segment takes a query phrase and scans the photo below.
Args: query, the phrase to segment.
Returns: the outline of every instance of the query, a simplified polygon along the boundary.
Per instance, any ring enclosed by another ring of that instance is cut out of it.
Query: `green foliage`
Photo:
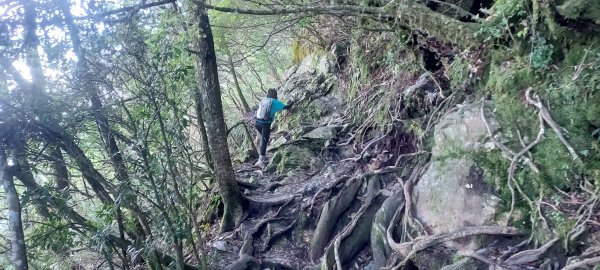
[[[58,253],[64,252],[66,247],[70,247],[74,245],[75,241],[75,233],[69,229],[69,224],[68,224],[61,220],[53,217],[45,220],[44,223],[37,226],[32,229],[29,235],[30,247],[36,249],[49,250]]]
[[[481,26],[476,34],[484,40],[495,40],[504,38],[508,35],[512,35],[511,28],[521,22],[527,17],[526,6],[527,5],[526,0],[498,0],[494,2],[491,16],[487,18],[482,27]]]
[[[552,44],[548,44],[546,40],[542,37],[538,37],[533,40],[533,47],[530,56],[531,66],[535,69],[542,69],[548,67],[552,61],[552,57],[554,48]]]

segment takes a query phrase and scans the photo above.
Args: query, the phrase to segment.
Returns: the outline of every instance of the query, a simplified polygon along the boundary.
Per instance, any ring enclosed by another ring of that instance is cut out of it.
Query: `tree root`
[[[296,219],[287,226],[280,230],[273,232],[270,229],[269,232],[262,248],[262,251],[266,251],[270,248],[271,244],[291,229],[296,225],[297,221],[297,219]],[[270,227],[270,222],[269,224],[269,229]]]
[[[270,212],[266,214],[265,215],[262,220],[261,220],[255,225],[251,231],[251,235],[254,236],[261,231],[262,226],[269,223],[269,222],[278,220],[289,219],[285,217],[278,217],[282,209],[286,207],[289,203],[293,201],[292,197],[290,200],[281,206],[279,208],[275,213],[271,212]]]
[[[481,112],[481,117],[484,124],[488,133],[490,140],[496,147],[500,149],[507,159],[508,157],[509,161],[516,153],[514,152],[503,144],[499,142],[496,140],[487,120],[484,113],[484,105],[482,101],[482,105],[480,110]],[[524,159],[529,166],[534,172],[539,173],[539,170],[532,160],[526,157],[524,157]]]
[[[503,262],[506,264],[514,266],[523,265],[539,260],[544,253],[555,243],[560,239],[557,237],[540,247],[536,249],[526,250],[513,255]]]
[[[525,96],[528,104],[532,105],[538,108],[544,120],[553,130],[556,134],[559,139],[567,149],[571,155],[574,161],[576,161],[580,164],[583,163],[572,146],[568,142],[565,138],[562,133],[562,129],[553,119],[549,111],[543,105],[538,95],[534,93],[531,97],[531,94],[533,90],[530,86],[526,91]]]
[[[248,208],[251,210],[261,211],[270,207],[281,205],[284,205],[290,202],[290,200],[293,200],[297,194],[292,194],[290,195],[282,195],[278,197],[268,199],[264,199],[259,197],[244,196],[244,198],[248,203]]]
[[[250,233],[245,235],[244,239],[244,243],[241,248],[239,254],[239,259],[234,262],[226,267],[224,268],[227,270],[238,270],[255,269],[259,269],[260,265],[259,261],[253,255],[253,238]]]
[[[345,188],[334,198],[324,204],[322,210],[310,247],[310,254],[313,261],[319,258],[323,255],[327,242],[329,242],[330,237],[340,215],[350,207],[360,186],[361,186],[363,179],[357,177],[350,180]]]
[[[508,174],[507,185],[511,193],[511,207],[506,219],[505,225],[508,225],[514,212],[516,200],[514,184],[516,186],[518,191],[526,199],[533,212],[537,209],[530,198],[522,190],[514,178],[514,172],[516,168],[516,164],[519,159],[523,158],[534,172],[539,173],[539,169],[528,156],[524,156],[536,145],[540,142],[545,131],[543,116],[541,111],[538,112],[539,126],[539,131],[535,140],[520,151],[516,153],[506,146],[496,140],[486,119],[484,109],[484,104],[482,100],[482,104],[480,108],[480,115],[488,133],[488,135],[493,144],[502,151],[505,157],[510,160],[511,163],[508,170]]]
[[[413,241],[400,244],[396,243],[393,239],[388,239],[390,245],[393,250],[401,254],[404,258],[402,262],[395,267],[403,266],[418,252],[426,249],[432,246],[445,242],[469,236],[482,234],[495,235],[516,235],[520,233],[516,228],[499,226],[478,226],[476,227],[468,227],[454,232],[439,234],[431,236],[423,236],[415,238]]]
[[[426,233],[425,227],[421,223],[421,222],[412,215],[412,189],[427,166],[427,165],[418,164],[413,170],[407,182],[403,184],[403,189],[405,204],[404,208],[403,223],[403,228],[404,232],[402,241],[406,241],[405,237],[410,237],[408,230],[410,228],[416,229],[419,235]]]
[[[582,268],[586,268],[586,266],[592,266],[596,265],[600,263],[600,256],[596,257],[583,260],[579,262],[573,263],[568,265],[561,269],[564,270],[573,270]]]
[[[308,212],[310,216],[310,214],[315,202],[317,197],[322,193],[333,189],[341,183],[349,179],[361,178],[370,177],[368,176],[387,174],[400,172],[403,168],[397,164],[394,166],[389,166],[365,173],[355,177],[351,177],[346,175],[340,177],[333,182],[329,185],[318,190],[313,196],[309,205],[304,208],[309,207]],[[404,155],[403,157],[408,156],[412,156],[426,153],[428,152],[415,152],[417,153],[412,153]]]
[[[390,128],[385,134],[378,138],[374,139],[366,145],[359,155],[358,157],[345,159],[340,162],[343,162],[349,161],[356,162],[362,160],[366,152],[371,146],[385,138],[390,134],[393,129],[394,128]]]
[[[342,261],[340,257],[339,249],[342,240],[343,240],[351,234],[356,226],[360,218],[364,215],[367,210],[371,205],[376,198],[381,195],[381,190],[374,195],[369,197],[363,204],[358,211],[354,214],[352,219],[349,224],[346,225],[339,234],[335,237],[334,244],[334,255],[337,269],[342,270]]]
[[[543,135],[545,131],[544,123],[541,112],[538,112],[539,126],[539,130],[538,134],[536,138],[533,142],[529,144],[519,152],[512,157],[508,172],[508,180],[509,189],[511,189],[511,208],[506,220],[505,226],[509,224],[512,214],[514,213],[515,203],[514,189],[512,187],[512,183],[517,184],[517,187],[522,196],[526,198],[533,212],[535,208],[532,201],[527,196],[518,185],[518,184],[514,178],[514,173],[516,168],[516,164],[519,159],[541,141]]]
[[[484,256],[479,253],[481,252],[477,251],[477,252],[469,250],[462,250],[457,253],[457,254],[463,256],[472,258],[487,264],[491,266],[496,267],[500,269],[516,270],[520,270],[520,268],[514,266],[506,265],[501,264],[491,260]],[[495,268],[489,268],[492,269],[497,269]]]
[[[373,266],[378,269],[384,266],[387,259],[391,252],[386,236],[387,228],[388,228],[396,210],[400,205],[404,203],[404,195],[403,191],[396,191],[385,200],[380,208],[375,215],[371,231],[371,236],[370,238],[373,257]]]

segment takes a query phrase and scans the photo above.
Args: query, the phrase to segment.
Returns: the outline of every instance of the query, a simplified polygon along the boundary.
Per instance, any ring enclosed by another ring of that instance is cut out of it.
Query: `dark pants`
[[[259,132],[261,136],[261,143],[259,153],[260,156],[265,156],[266,152],[267,146],[269,142],[271,130],[271,124],[269,123],[264,123],[256,122],[256,127]]]

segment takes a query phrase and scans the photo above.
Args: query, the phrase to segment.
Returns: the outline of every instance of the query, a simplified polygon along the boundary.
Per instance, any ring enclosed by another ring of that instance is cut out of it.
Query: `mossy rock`
[[[284,174],[295,169],[301,169],[306,170],[310,169],[318,164],[321,160],[317,157],[317,153],[311,145],[308,143],[301,145],[290,145],[279,149],[275,154],[271,160],[267,168],[268,171],[276,171],[277,173]]]

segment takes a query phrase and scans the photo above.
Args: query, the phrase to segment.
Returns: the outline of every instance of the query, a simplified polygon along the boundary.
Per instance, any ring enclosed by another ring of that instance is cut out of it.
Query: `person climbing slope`
[[[267,146],[269,142],[271,130],[271,125],[275,117],[275,114],[285,109],[289,110],[295,102],[289,101],[287,105],[283,103],[277,99],[277,93],[276,89],[269,89],[267,93],[267,97],[261,100],[255,115],[256,121],[256,127],[260,134],[261,143],[259,151],[259,158],[255,165],[255,166],[264,167],[265,165],[265,159]]]

